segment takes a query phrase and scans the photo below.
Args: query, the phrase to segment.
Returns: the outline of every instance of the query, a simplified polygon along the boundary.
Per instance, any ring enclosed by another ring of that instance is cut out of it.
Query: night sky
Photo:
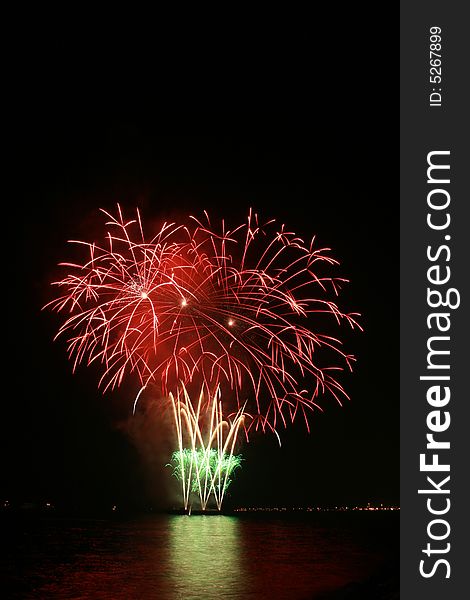
[[[103,221],[98,208],[113,209],[118,201],[126,209],[141,208],[148,235],[152,226],[176,215],[199,214],[203,211],[241,223],[251,206],[266,219],[274,217],[305,238],[316,234],[319,245],[332,248],[332,255],[342,263],[335,273],[351,279],[340,298],[341,306],[361,313],[365,332],[350,335],[344,327],[346,348],[358,357],[354,371],[341,379],[352,400],[341,407],[331,398],[322,398],[323,413],[312,414],[310,436],[302,420],[280,433],[283,445],[280,449],[274,436],[254,436],[242,450],[246,461],[231,489],[229,503],[240,506],[267,505],[279,506],[381,502],[398,504],[399,423],[398,366],[398,198],[390,155],[394,145],[395,123],[374,101],[365,103],[356,95],[341,101],[337,82],[328,95],[302,108],[302,119],[295,122],[297,104],[291,99],[284,112],[254,112],[237,119],[234,111],[224,111],[211,128],[205,120],[185,115],[195,127],[177,125],[158,104],[118,112],[88,97],[85,105],[53,95],[45,96],[18,124],[19,156],[11,218],[2,224],[15,241],[6,255],[7,282],[12,306],[7,314],[8,358],[3,399],[3,456],[1,497],[16,502],[50,502],[72,506],[169,506],[171,478],[163,464],[169,457],[144,459],[122,427],[129,418],[138,383],[130,381],[117,391],[104,394],[96,390],[97,372],[83,366],[72,376],[63,340],[51,341],[61,319],[40,307],[54,297],[49,283],[58,276],[57,263],[73,255],[66,239],[91,240],[101,235]],[[372,98],[383,92],[385,81],[364,76]]]

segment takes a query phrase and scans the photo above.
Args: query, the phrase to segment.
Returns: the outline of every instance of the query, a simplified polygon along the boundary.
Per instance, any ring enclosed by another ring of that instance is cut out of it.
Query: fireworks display
[[[244,410],[240,408],[234,418],[230,420],[224,419],[219,389],[209,401],[209,411],[203,400],[203,390],[200,394],[198,402],[194,405],[185,387],[181,385],[176,396],[169,394],[174,416],[174,421],[178,442],[178,450],[172,454],[173,475],[181,482],[184,508],[189,510],[191,491],[196,495],[202,510],[206,510],[209,500],[213,499],[218,509],[221,509],[224,495],[231,481],[230,477],[234,470],[241,465],[242,456],[234,454],[239,429],[245,420]]]
[[[213,227],[208,215],[202,220],[192,217],[183,223],[166,223],[151,239],[146,239],[139,211],[134,219],[126,220],[119,206],[116,216],[104,211],[107,218],[107,231],[102,243],[73,241],[84,249],[86,256],[80,263],[62,263],[69,273],[55,284],[59,296],[46,306],[66,316],[57,335],[66,337],[69,355],[74,365],[98,363],[101,368],[100,386],[105,390],[119,386],[128,375],[136,375],[140,386],[136,401],[149,384],[156,385],[164,398],[172,397],[179,447],[179,463],[185,506],[189,490],[202,481],[193,479],[194,471],[202,473],[208,493],[213,494],[219,508],[226,485],[215,484],[214,476],[221,477],[223,461],[234,459],[233,445],[225,457],[227,440],[234,445],[240,426],[248,437],[251,428],[273,431],[302,414],[308,429],[308,411],[319,407],[318,398],[324,393],[330,394],[340,403],[347,395],[334,373],[352,366],[353,357],[343,351],[341,340],[323,332],[342,324],[360,328],[356,320],[357,314],[342,312],[335,301],[345,279],[325,275],[323,271],[338,264],[326,248],[316,248],[314,239],[308,244],[274,220],[263,224],[251,210],[245,223],[230,229],[223,222]],[[209,432],[201,436],[199,424],[204,413],[211,414]],[[187,450],[194,459],[189,460],[191,474],[182,475],[187,461],[183,455]],[[189,449],[182,447],[184,434],[192,440]],[[201,505],[206,505],[208,495],[200,493]],[[197,398],[197,409],[192,405],[190,397]],[[223,467],[227,485],[229,469]],[[203,469],[200,459],[204,454],[206,462]]]
[[[200,395],[196,410],[186,390],[183,387],[183,393],[175,399],[170,392],[174,413],[179,449],[172,454],[173,475],[181,482],[182,486],[184,509],[190,510],[190,498],[191,492],[197,496],[202,510],[206,509],[211,498],[215,501],[216,506],[220,511],[225,493],[231,482],[230,476],[241,464],[242,456],[234,454],[238,431],[244,420],[243,412],[239,411],[234,420],[230,422],[224,421],[222,413],[222,404],[217,393],[212,400],[209,423],[207,427],[201,428],[200,423],[202,401],[203,395]],[[189,443],[189,447],[185,447],[185,443]]]
[[[185,481],[187,490],[199,494],[200,504],[203,510],[207,507],[206,492],[208,492],[207,500],[213,492],[219,510],[221,508],[223,496],[231,482],[230,477],[235,470],[241,466],[242,456],[238,455],[219,454],[215,448],[206,449],[202,448],[193,449],[186,448],[173,452],[171,459],[174,476],[180,481]],[[189,508],[185,498],[185,509]]]

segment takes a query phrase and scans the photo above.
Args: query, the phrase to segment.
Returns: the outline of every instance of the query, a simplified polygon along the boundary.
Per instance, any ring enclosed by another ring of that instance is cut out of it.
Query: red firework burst
[[[179,384],[203,386],[209,397],[219,385],[225,390],[224,398],[233,398],[238,408],[247,402],[253,419],[249,426],[275,429],[279,417],[286,425],[286,416],[292,421],[300,409],[309,427],[305,409],[318,408],[317,397],[328,391],[340,402],[347,394],[332,373],[352,365],[353,357],[343,352],[339,339],[314,330],[327,314],[339,325],[344,322],[355,328],[357,313],[343,313],[328,295],[336,296],[345,279],[321,276],[322,266],[336,265],[327,248],[315,249],[314,238],[308,246],[293,233],[271,221],[262,225],[250,211],[247,222],[229,231],[223,222],[214,229],[206,213],[204,223],[192,217],[187,225],[165,224],[154,238],[146,242],[138,210],[136,219],[125,221],[119,206],[116,218],[106,212],[108,229],[104,244],[77,242],[88,250],[83,264],[62,263],[71,273],[55,284],[62,294],[47,305],[57,311],[70,313],[56,335],[68,335],[68,352],[75,364],[99,362],[103,368],[100,384],[106,389],[119,386],[127,373],[137,373],[142,389],[150,382],[159,385],[163,394],[174,391]],[[319,363],[323,354],[333,360],[333,364]]]

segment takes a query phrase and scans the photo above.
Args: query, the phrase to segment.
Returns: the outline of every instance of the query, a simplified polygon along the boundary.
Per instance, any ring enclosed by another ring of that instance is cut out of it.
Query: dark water
[[[4,546],[2,598],[147,600],[200,599],[268,599],[361,598],[398,597],[387,592],[396,584],[396,573],[390,575],[390,566],[397,561],[399,517],[396,513],[321,513],[276,517],[268,515],[218,516],[192,516],[162,515],[129,520],[52,519],[38,518],[9,522],[2,536]],[[383,597],[377,590],[385,590]]]

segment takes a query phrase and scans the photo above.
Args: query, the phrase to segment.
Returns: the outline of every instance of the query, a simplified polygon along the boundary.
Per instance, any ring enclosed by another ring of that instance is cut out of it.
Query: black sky
[[[98,208],[112,209],[117,202],[130,209],[139,206],[147,223],[157,223],[173,215],[208,212],[241,221],[251,206],[266,218],[275,217],[306,238],[316,234],[319,245],[331,247],[341,263],[338,273],[352,280],[343,294],[343,305],[362,313],[365,333],[348,336],[348,347],[358,358],[354,372],[342,380],[352,400],[341,409],[331,398],[323,401],[325,413],[312,415],[310,436],[301,421],[281,433],[282,449],[273,437],[256,436],[244,450],[246,461],[231,490],[231,503],[242,505],[341,504],[372,501],[398,503],[399,428],[398,363],[398,199],[393,155],[398,131],[385,103],[380,102],[387,84],[366,61],[360,80],[328,77],[328,91],[296,102],[295,89],[273,108],[257,102],[252,111],[239,111],[237,102],[210,119],[185,112],[184,123],[156,101],[115,110],[115,105],[93,99],[92,86],[81,89],[81,97],[49,91],[18,121],[17,138],[20,142],[12,205],[13,217],[4,224],[13,238],[14,252],[7,288],[15,290],[8,319],[9,351],[4,399],[2,497],[18,500],[137,505],[167,503],[168,472],[155,463],[151,469],[116,423],[128,419],[135,390],[131,382],[117,392],[104,395],[96,390],[96,374],[82,366],[73,376],[63,342],[51,342],[60,320],[40,307],[53,297],[49,284],[57,273],[56,264],[70,256],[66,239],[90,239],[100,234],[102,221]],[[362,85],[361,94],[351,92],[350,82]]]

